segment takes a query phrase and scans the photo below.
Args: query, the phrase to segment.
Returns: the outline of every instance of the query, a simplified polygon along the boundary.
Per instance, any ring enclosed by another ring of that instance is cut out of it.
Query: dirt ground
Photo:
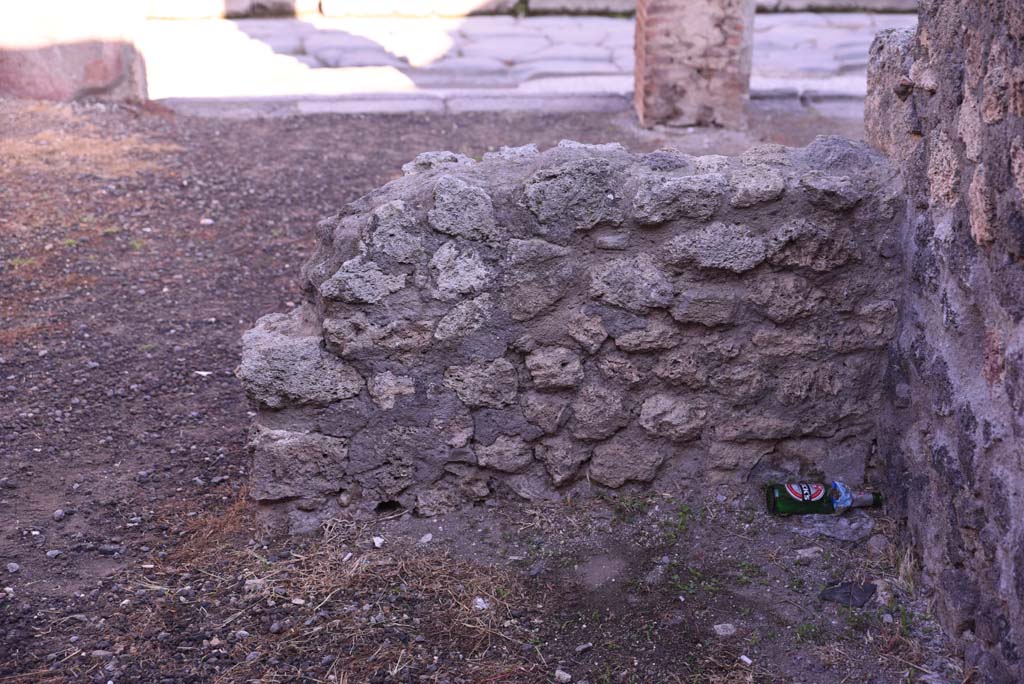
[[[313,538],[257,542],[245,490],[247,459],[244,446],[249,410],[234,375],[241,333],[263,314],[295,305],[298,268],[311,246],[315,221],[400,173],[400,165],[424,150],[447,149],[475,156],[504,144],[618,141],[638,151],[672,146],[687,152],[737,153],[755,139],[802,145],[818,133],[862,134],[856,106],[820,107],[758,103],[748,132],[637,130],[626,115],[327,116],[241,121],[191,119],[161,109],[0,101],[0,684],[11,682],[555,682],[738,682],[964,682],[915,588],[913,562],[889,548],[799,533],[804,524],[767,517],[754,493],[695,492],[686,502],[641,493],[541,507],[505,501],[426,521],[396,511],[369,521],[338,521]],[[816,597],[833,580],[882,581],[865,608],[845,608]],[[870,522],[894,540],[893,524],[876,511]],[[795,550],[819,547],[798,563]]]

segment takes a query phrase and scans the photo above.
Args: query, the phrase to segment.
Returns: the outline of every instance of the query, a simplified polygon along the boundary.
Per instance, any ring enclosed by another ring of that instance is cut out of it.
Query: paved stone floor
[[[518,19],[507,15],[457,19],[260,19],[145,22],[137,42],[146,60],[151,97],[185,112],[221,115],[410,111],[455,112],[513,109],[617,111],[628,108],[633,84],[633,20],[624,18],[549,16]],[[908,14],[822,13],[759,14],[756,19],[752,85],[753,97],[863,98],[868,50],[874,33],[886,28],[914,26],[917,17]]]

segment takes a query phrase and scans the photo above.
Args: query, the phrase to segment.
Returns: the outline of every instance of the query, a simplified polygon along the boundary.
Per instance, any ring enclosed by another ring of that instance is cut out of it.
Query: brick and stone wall
[[[475,161],[453,153],[425,153],[405,167],[406,174],[319,224],[319,246],[302,271],[307,301],[288,314],[269,314],[245,335],[239,375],[259,412],[250,440],[254,458],[251,491],[272,524],[306,531],[328,516],[398,503],[425,516],[491,497],[547,498],[625,487],[651,487],[670,492],[706,484],[738,484],[773,477],[836,477],[860,483],[871,463],[886,347],[895,331],[899,190],[889,166],[862,144],[822,137],[805,149],[759,146],[737,158],[686,156],[670,150],[634,156],[617,145],[588,146],[567,142],[542,153],[531,147],[502,150]]]
[[[1012,683],[1024,682],[1024,322],[1024,39],[1024,4],[1011,0],[922,2],[918,32],[881,33],[873,47],[866,123],[870,141],[895,159],[904,171],[910,211],[902,243],[906,253],[903,315],[887,383],[891,406],[882,446],[894,492],[902,490],[901,511],[906,516],[909,541],[922,559],[925,580],[935,589],[937,611],[948,632],[961,639],[972,681]]]
[[[714,125],[732,128],[745,128],[752,60],[754,0],[639,0],[637,6],[635,43],[634,106],[641,125],[666,124],[675,126]]]

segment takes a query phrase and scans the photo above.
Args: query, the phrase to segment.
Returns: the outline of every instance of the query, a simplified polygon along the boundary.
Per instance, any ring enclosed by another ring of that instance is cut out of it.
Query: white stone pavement
[[[456,112],[497,110],[614,111],[629,108],[633,84],[633,20],[625,18],[549,16],[540,17],[482,16],[459,19],[260,19],[145,22],[136,41],[146,61],[150,97],[185,112],[225,116],[270,115],[325,112]],[[909,14],[824,13],[758,14],[755,24],[752,94],[756,97],[860,98],[865,95],[868,49],[875,33],[883,29],[914,26],[917,17]]]

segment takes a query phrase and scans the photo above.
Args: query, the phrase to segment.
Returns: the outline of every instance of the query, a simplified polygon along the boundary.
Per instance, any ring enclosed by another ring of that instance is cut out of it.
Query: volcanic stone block
[[[544,389],[569,388],[577,386],[582,380],[584,375],[579,356],[570,349],[555,346],[540,348],[530,353],[525,360],[526,365],[529,370],[535,386]]]
[[[636,221],[641,225],[658,224],[678,218],[688,218],[705,220],[712,217],[725,191],[725,177],[719,173],[711,174],[662,177],[648,177],[641,180],[633,202],[633,213]]]
[[[274,408],[292,404],[328,404],[354,396],[360,392],[364,384],[363,378],[350,366],[322,349],[320,338],[303,330],[303,318],[309,315],[307,311],[297,310],[291,315],[271,314],[260,319],[255,327],[243,335],[243,353],[238,375],[252,398],[259,403]]]
[[[344,263],[334,275],[320,285],[320,293],[325,298],[351,303],[376,303],[405,286],[406,275],[385,275],[376,263],[364,260],[361,256]]]
[[[620,198],[617,194],[619,187],[615,180],[613,163],[601,158],[586,158],[568,162],[556,168],[539,171],[526,182],[525,192],[529,208],[541,223],[559,227],[563,226],[572,231],[588,230],[601,223],[620,224],[624,217]]]
[[[591,282],[591,293],[596,297],[606,302],[637,313],[644,313],[653,308],[666,308],[674,295],[673,286],[667,275],[659,268],[650,255],[640,254],[632,258],[625,257],[613,260],[601,265],[594,270]]]
[[[510,404],[516,396],[518,385],[518,378],[515,368],[506,360],[502,358],[486,363],[479,363],[462,366],[451,366],[444,372],[444,384],[454,390],[461,400],[466,404],[473,407],[501,407]]]
[[[666,256],[668,261],[675,265],[695,264],[703,268],[712,269],[721,269],[739,273],[751,270],[765,260],[768,254],[768,247],[764,238],[751,234],[746,226],[732,224],[717,223],[677,237],[668,243]]]
[[[487,193],[481,188],[473,186],[455,177],[446,175],[440,178],[434,188],[435,205],[428,213],[429,222],[435,230],[454,236],[477,240],[492,239],[496,237],[496,227],[492,202]]]

